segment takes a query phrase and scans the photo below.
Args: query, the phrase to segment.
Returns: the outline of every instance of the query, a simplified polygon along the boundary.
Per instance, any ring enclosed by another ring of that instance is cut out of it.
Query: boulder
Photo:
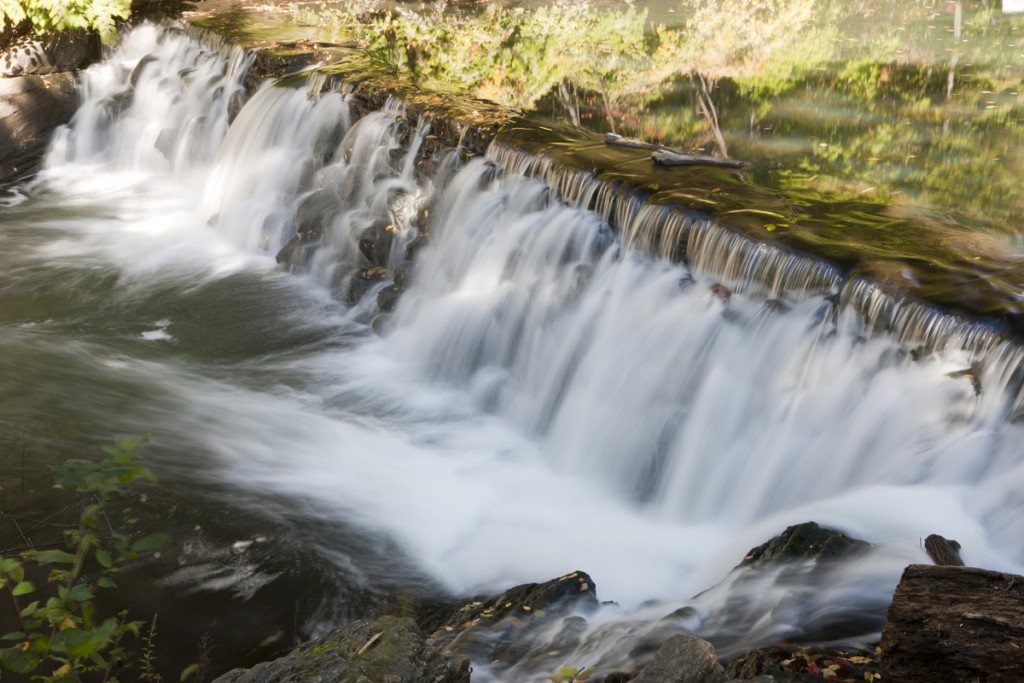
[[[319,189],[301,198],[296,207],[293,220],[296,234],[302,241],[310,242],[320,240],[333,219],[340,210],[340,203],[338,198],[332,191],[325,189]]]
[[[382,222],[376,222],[361,233],[358,244],[361,253],[371,265],[387,267],[397,228],[393,225]]]
[[[580,570],[543,583],[532,583],[516,586],[496,596],[480,597],[468,601],[445,606],[422,618],[419,623],[432,634],[432,638],[444,638],[444,634],[467,628],[475,624],[498,621],[506,617],[528,617],[540,612],[545,614],[564,613],[576,608],[591,610],[598,606],[595,584],[588,574]]]
[[[822,527],[813,521],[788,527],[784,532],[761,545],[750,550],[737,568],[784,562],[793,562],[807,560],[836,560],[855,555],[867,550],[871,545],[865,541],[853,538],[839,531]]]
[[[475,661],[488,662],[496,670],[516,664],[529,668],[532,635],[557,623],[562,631],[573,630],[571,612],[588,612],[597,608],[598,604],[593,580],[586,573],[578,571],[543,583],[531,583],[514,587],[498,595],[478,598],[441,607],[422,617],[418,623],[431,633],[430,640],[445,652],[469,656]]]
[[[395,309],[403,291],[401,288],[393,284],[383,289],[379,292],[377,301],[379,310],[384,313],[392,312]]]
[[[670,638],[658,649],[650,663],[645,666],[633,680],[634,683],[725,683],[727,676],[712,645],[696,636],[685,634],[679,634]]]
[[[886,602],[882,596],[867,597],[859,604],[845,606],[841,609],[826,609],[819,599],[820,587],[831,585],[842,574],[846,562],[859,560],[873,546],[838,531],[807,522],[789,527],[782,533],[751,549],[722,582],[694,597],[694,605],[699,608],[705,605],[699,624],[701,634],[713,642],[722,656],[733,657],[758,644],[765,645],[783,640],[801,643],[838,641],[862,642],[864,637],[881,629]],[[666,617],[666,629],[674,622],[687,621],[687,615],[672,614]],[[665,632],[655,631],[656,639],[640,643],[647,648],[658,643]],[[683,623],[684,628],[693,628],[697,625]]]
[[[288,682],[337,683],[469,683],[470,668],[468,659],[446,657],[426,641],[411,618],[381,617],[372,621],[359,621],[340,627],[278,659],[260,664],[248,670],[236,669],[216,679],[216,683],[284,683]]]
[[[367,266],[359,270],[348,282],[347,297],[348,302],[353,305],[357,303],[373,288],[388,278],[388,273],[385,268],[378,266]]]
[[[287,266],[290,271],[297,272],[305,271],[308,267],[316,251],[319,246],[319,242],[307,242],[295,237],[288,241],[281,250],[277,253],[276,258],[277,263]]]
[[[71,73],[64,72],[45,76],[27,76],[11,78],[0,78],[0,183],[33,171],[45,152],[53,131],[70,120],[77,107],[75,76]]]
[[[98,34],[82,29],[73,29],[40,36],[31,33],[13,38],[0,53],[0,77],[15,77],[33,75],[44,75],[56,72],[78,70],[99,59],[101,55],[101,46]]]
[[[744,681],[759,683],[774,683],[778,681],[803,681],[805,678],[777,678],[770,675],[756,674],[752,676],[732,677],[721,664],[716,651],[712,644],[698,637],[688,634],[678,634],[665,641],[655,654],[652,660],[633,677],[617,679],[627,680],[633,683],[737,683]],[[811,678],[806,680],[822,680],[817,677]],[[618,678],[622,674],[612,674]]]

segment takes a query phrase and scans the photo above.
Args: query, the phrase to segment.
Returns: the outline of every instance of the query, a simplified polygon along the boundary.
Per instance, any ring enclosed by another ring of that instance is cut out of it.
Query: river
[[[352,123],[343,92],[310,99],[302,87],[264,87],[228,127],[228,109],[248,62],[241,51],[207,49],[178,32],[143,24],[84,76],[83,104],[70,126],[58,131],[40,174],[6,190],[0,210],[0,396],[4,511],[29,520],[57,504],[45,484],[45,465],[85,453],[121,434],[153,436],[143,451],[162,484],[121,513],[122,521],[170,531],[172,546],[140,567],[120,599],[159,618],[183,653],[208,632],[224,664],[245,661],[264,638],[266,648],[310,635],[398,596],[471,595],[585,569],[609,605],[592,618],[586,655],[611,667],[624,661],[638,629],[687,604],[697,610],[677,627],[709,636],[729,651],[820,634],[845,620],[853,625],[838,638],[869,643],[905,564],[926,559],[920,541],[931,532],[959,540],[968,565],[1024,572],[1024,432],[1012,418],[1019,407],[1019,349],[994,341],[980,354],[953,348],[921,357],[867,326],[857,313],[793,280],[766,306],[764,293],[716,290],[717,275],[627,250],[600,215],[562,203],[543,182],[502,169],[496,159],[446,160],[432,182],[423,182],[396,141],[400,104]],[[876,544],[868,555],[817,582],[738,584],[691,597],[720,582],[751,548],[793,524],[813,520]],[[399,263],[416,214],[395,209],[395,196],[431,201],[431,245],[420,253],[395,312],[379,318],[374,296],[349,304],[339,264],[359,262],[359,231],[381,218],[399,226],[392,259]],[[329,190],[336,201],[321,247],[305,272],[289,273],[274,258],[291,237],[295,207],[314,189]],[[739,601],[747,623],[723,623],[714,616]],[[963,370],[984,364],[982,392]]]

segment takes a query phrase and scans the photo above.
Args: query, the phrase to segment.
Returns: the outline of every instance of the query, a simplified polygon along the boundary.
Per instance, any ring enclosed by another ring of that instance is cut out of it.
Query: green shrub
[[[17,555],[0,557],[0,591],[15,611],[19,630],[0,636],[0,640],[14,645],[0,648],[0,666],[14,673],[28,675],[39,681],[79,681],[91,674],[102,680],[115,681],[111,674],[127,661],[122,639],[128,635],[139,637],[141,622],[127,620],[126,612],[107,618],[98,616],[95,598],[98,591],[117,587],[114,578],[125,561],[162,548],[169,538],[164,533],[155,533],[134,541],[119,532],[101,534],[97,526],[110,502],[136,480],[156,481],[151,472],[140,463],[138,450],[145,440],[121,439],[103,449],[108,457],[99,461],[79,459],[69,460],[55,469],[54,480],[59,487],[83,496],[77,525],[66,531],[64,549],[26,550]],[[30,579],[47,572],[46,584],[37,587]]]
[[[116,20],[127,19],[131,12],[131,0],[0,0],[0,27],[6,22],[16,25],[28,20],[37,34],[42,34],[76,28],[96,29],[104,42],[111,42],[116,35]]]

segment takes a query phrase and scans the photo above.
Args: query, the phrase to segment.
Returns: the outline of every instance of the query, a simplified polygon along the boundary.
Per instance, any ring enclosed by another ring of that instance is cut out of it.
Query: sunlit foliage
[[[41,34],[68,29],[81,28],[94,29],[98,31],[105,42],[112,40],[116,34],[116,21],[129,17],[131,10],[131,0],[0,0],[0,26],[5,22],[15,25],[28,20],[36,33]]]

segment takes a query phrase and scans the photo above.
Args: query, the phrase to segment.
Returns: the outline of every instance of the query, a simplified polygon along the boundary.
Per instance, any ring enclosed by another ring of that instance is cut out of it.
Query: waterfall
[[[550,578],[579,567],[594,575],[602,599],[619,601],[592,618],[577,655],[619,667],[639,640],[665,627],[664,616],[688,606],[667,628],[706,634],[737,650],[816,633],[845,617],[857,625],[844,638],[876,632],[903,565],[925,559],[919,540],[932,532],[958,539],[968,564],[1024,571],[1021,349],[989,329],[919,303],[901,301],[808,255],[754,242],[701,214],[653,203],[632,191],[502,144],[471,161],[427,147],[429,121],[411,121],[400,101],[353,121],[349,92],[293,77],[263,84],[228,125],[248,59],[237,50],[205,48],[175,31],[144,24],[83,78],[83,107],[54,140],[45,171],[2,211],[10,232],[8,289],[21,314],[4,319],[11,354],[49,353],[21,381],[57,386],[68,358],[102,391],[75,380],[55,404],[88,427],[115,425],[156,433],[159,473],[209,494],[228,510],[255,510],[295,529],[301,552],[316,555],[360,585],[400,590],[402,580],[465,595]],[[792,524],[812,520],[875,543],[871,556],[796,586],[769,577],[721,582],[748,550]],[[392,239],[380,263],[370,264],[361,240],[378,227]],[[373,550],[361,554],[331,534],[353,527]],[[381,312],[377,295],[407,279],[393,312]],[[725,606],[743,607],[743,624],[725,621]],[[76,282],[74,306],[62,304],[67,282]],[[429,244],[408,260],[415,239],[429,235]],[[372,564],[382,547],[388,563]]]

